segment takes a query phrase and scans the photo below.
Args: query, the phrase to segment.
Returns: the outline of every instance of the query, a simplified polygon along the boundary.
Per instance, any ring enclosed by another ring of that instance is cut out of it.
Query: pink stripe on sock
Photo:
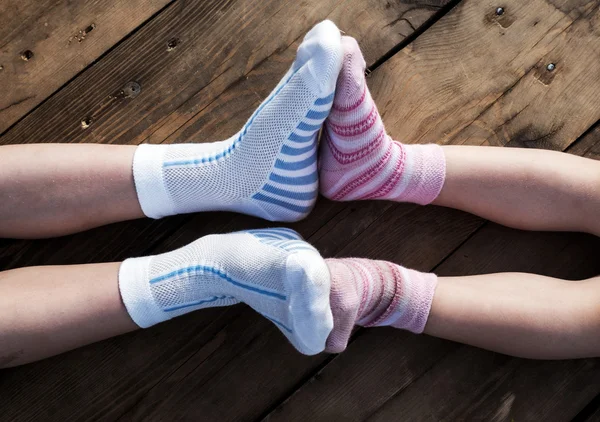
[[[384,321],[392,314],[397,310],[400,301],[404,292],[401,289],[402,279],[401,274],[397,266],[394,264],[384,261],[390,270],[393,275],[395,288],[393,299],[387,309],[373,321],[369,323],[366,327],[371,327],[376,326],[383,321]]]
[[[363,92],[360,98],[356,103],[349,106],[341,106],[337,105],[335,101],[334,102],[332,106],[332,109],[336,111],[343,112],[349,112],[354,110],[358,108],[362,104],[365,99],[367,91],[366,85],[365,84],[363,91]]]
[[[362,279],[362,293],[361,300],[357,314],[359,317],[362,313],[366,304],[366,299],[368,295],[368,287],[367,283],[369,283],[369,278],[364,269],[360,264],[351,259],[347,261],[349,265],[359,272]]]
[[[383,157],[359,176],[341,188],[332,198],[334,200],[340,200],[359,187],[370,181],[385,165],[391,156],[392,144],[390,143]]]
[[[397,160],[391,175],[386,181],[386,182],[374,191],[371,192],[360,197],[359,199],[375,199],[382,198],[386,196],[394,189],[401,178],[404,170],[405,162],[405,151],[401,144],[397,143],[395,146],[399,149],[399,157]]]
[[[408,275],[406,282],[410,284],[410,290],[409,301],[405,309],[397,311],[402,312],[397,320],[389,324],[393,327],[403,329],[419,334],[423,332],[428,319],[437,283],[437,275],[430,273],[423,273],[413,270],[405,269]]]
[[[366,146],[356,151],[349,153],[345,153],[339,150],[330,136],[326,128],[324,129],[324,136],[326,141],[329,146],[333,156],[341,164],[349,164],[359,160],[370,154],[373,151],[380,147],[385,137],[385,130],[383,127],[375,139],[371,140]]]
[[[373,103],[372,109],[368,115],[362,120],[357,123],[349,125],[339,125],[332,123],[334,122],[329,121],[329,126],[335,134],[344,137],[356,136],[362,134],[366,132],[374,126],[379,116],[375,103]]]

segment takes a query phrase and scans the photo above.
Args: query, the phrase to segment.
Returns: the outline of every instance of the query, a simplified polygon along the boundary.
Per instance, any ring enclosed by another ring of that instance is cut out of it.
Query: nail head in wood
[[[546,67],[547,70],[551,72],[555,70],[556,69],[556,65],[553,63],[549,63]]]
[[[81,120],[81,125],[82,129],[86,129],[90,126],[92,122],[91,118],[87,117],[85,117],[85,118]]]
[[[167,43],[167,51],[171,51],[175,49],[179,43],[179,39],[177,38],[171,38]]]
[[[504,8],[500,7],[499,6],[496,10],[496,15],[500,16],[504,14],[505,11]]]
[[[26,50],[21,53],[21,59],[25,61],[29,61],[34,55],[32,51],[30,50]]]

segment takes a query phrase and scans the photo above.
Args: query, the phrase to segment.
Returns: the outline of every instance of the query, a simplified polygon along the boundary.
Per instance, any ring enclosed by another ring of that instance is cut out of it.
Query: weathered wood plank
[[[554,108],[546,121],[543,104],[538,101],[539,91],[531,88],[531,83],[525,84],[519,82],[542,77],[530,72],[550,52],[574,49],[581,55],[585,49],[593,57],[597,53],[584,44],[576,44],[582,28],[577,22],[593,22],[599,18],[597,5],[586,2],[572,2],[557,9],[551,4],[542,1],[528,3],[526,8],[515,2],[504,2],[505,11],[514,15],[504,17],[502,21],[488,25],[488,20],[498,19],[488,15],[495,10],[493,2],[466,2],[462,3],[414,42],[374,72],[370,85],[390,133],[399,139],[411,142],[430,142],[461,143],[470,136],[464,130],[479,123],[479,119],[498,101],[509,95],[526,98],[523,103],[537,112],[526,120],[516,120],[511,129],[515,133],[526,130],[531,123],[537,124],[542,120],[546,123],[559,125],[565,120],[574,120],[576,128],[569,123],[543,141],[521,142],[515,145],[564,149],[598,119],[598,108],[591,114],[588,104],[597,94],[596,86],[592,84],[593,94],[586,98],[585,89],[590,83],[584,64],[581,70],[575,67],[562,82],[558,77],[544,85],[560,92],[574,85],[578,87],[574,99],[574,108],[570,108],[569,95],[564,94],[562,107],[569,109],[568,113],[558,114]],[[352,392],[342,386],[346,381],[341,370],[328,372],[338,359],[351,359],[341,356],[336,358],[319,373],[320,378],[327,375],[336,381],[315,389],[313,381],[302,388],[271,416],[284,420],[292,417],[326,420],[330,417],[340,417],[339,411],[353,421],[367,415],[371,408],[362,413],[346,397],[361,397],[361,403],[377,402],[393,393],[384,388],[375,391],[368,397],[357,388]],[[507,119],[498,119],[497,129],[486,132],[486,142],[493,144]],[[381,358],[375,353],[363,356],[364,361],[369,363]],[[322,414],[323,408],[317,403],[332,402],[327,407],[332,413]],[[465,274],[471,267],[462,265],[460,273]],[[504,39],[511,27],[516,31]],[[359,341],[371,334],[360,334]],[[380,220],[368,229],[375,229]],[[574,276],[567,270],[565,277]],[[398,415],[386,414],[389,419]],[[372,374],[374,379],[383,374]],[[379,253],[378,258],[388,259]],[[491,261],[486,255],[482,260]],[[505,248],[512,247],[508,241]],[[421,389],[418,394],[427,394]],[[380,352],[387,355],[390,351]]]
[[[0,134],[4,131],[123,38],[172,0],[136,0],[124,2],[115,0],[105,0],[90,2],[75,2],[64,0],[58,2],[16,1],[11,0],[3,3],[0,15],[0,90],[3,94],[0,98]]]
[[[600,118],[600,105],[595,100],[600,94],[600,53],[596,48],[598,35],[593,28],[598,25],[600,5],[595,1],[562,2],[563,12],[550,1],[537,0],[524,3],[512,0],[502,3],[505,11],[501,18],[495,15],[497,2],[486,0],[481,2],[463,1],[434,26],[373,73],[372,84],[374,97],[380,106],[385,106],[384,120],[389,131],[400,140],[412,143],[436,142],[447,144],[481,144],[538,147],[563,150]],[[556,69],[549,73],[544,67],[551,62],[556,63]]]
[[[237,350],[230,362],[207,383],[203,374],[214,366],[210,360],[199,361],[175,375],[162,380],[132,408],[126,417],[133,420],[159,419],[165,415],[181,419],[194,419],[201,416],[209,420],[250,420],[261,416],[268,409],[283,399],[329,358],[326,354],[308,358],[299,355],[287,342],[275,327],[267,326],[260,337],[251,344]],[[338,216],[309,239],[316,247],[338,253],[341,244],[345,255],[373,256],[390,254],[388,242],[384,241],[375,246],[372,241],[384,237],[390,240],[401,238],[403,242],[395,248],[394,253],[417,267],[432,266],[444,257],[444,252],[455,248],[466,238],[456,235],[465,232],[465,226],[457,227],[451,222],[458,211],[447,209],[440,210],[446,215],[435,214],[448,222],[442,229],[435,224],[425,225],[420,224],[408,225],[398,224],[405,219],[419,222],[430,221],[434,211],[433,206],[424,210],[411,206],[397,204],[374,218],[373,213],[374,203],[361,203],[344,219]],[[413,360],[415,364],[423,357],[425,351],[444,342],[424,337],[420,339],[397,330],[391,330],[387,338],[381,337],[377,341],[385,345],[405,343],[406,360]],[[385,220],[381,225],[388,233],[365,231],[358,235],[350,229],[358,225],[369,226],[374,221]],[[179,230],[174,236],[174,246],[184,243],[194,230],[191,222]],[[247,315],[245,323],[253,326],[261,324],[261,317],[257,315]],[[389,375],[394,381],[400,377],[405,380],[413,371],[407,362],[407,372]],[[431,253],[420,252],[430,244],[438,245],[437,249]],[[337,230],[341,239],[321,234]],[[229,346],[223,345],[222,353],[230,353]],[[435,360],[437,356],[433,352],[427,359]],[[358,411],[354,407],[344,410],[350,412]],[[406,346],[410,336],[416,339]],[[375,403],[365,404],[365,410]],[[480,221],[473,216],[472,223]],[[185,377],[186,383],[177,382]]]
[[[282,350],[282,355],[291,363],[289,380],[283,377],[273,390],[287,395],[291,380],[306,377],[322,357],[307,359],[296,353],[276,329],[246,308],[237,307],[226,313],[204,312],[147,330],[94,345],[46,361],[2,372],[0,390],[28,391],[27,395],[11,394],[7,415],[18,415],[27,421],[51,408],[50,419],[85,418],[101,415],[111,418],[119,416],[145,395],[153,396],[157,383],[184,377],[205,360],[211,364],[198,370],[210,379],[211,373],[227,372],[227,360],[250,348],[262,361],[258,367],[268,371],[273,350]],[[1,241],[0,246],[0,263],[3,268],[30,265],[121,260],[127,256],[161,252],[187,243],[204,234],[273,225],[255,218],[227,213],[207,213],[191,218],[184,216],[153,222],[143,220],[115,225],[64,238],[32,242]],[[312,5],[287,2],[278,13],[294,19],[294,30],[300,34],[286,35],[289,28],[276,29],[291,40],[292,45],[286,49],[287,42],[275,43],[275,29],[261,24],[260,38],[244,26],[244,33],[235,35],[236,43],[244,36],[258,43],[245,43],[240,52],[225,42],[222,49],[215,47],[208,53],[196,46],[195,54],[210,54],[212,62],[206,64],[206,73],[212,72],[210,64],[231,61],[247,73],[248,79],[221,79],[206,89],[196,86],[184,94],[197,96],[180,109],[181,113],[192,113],[203,95],[207,105],[216,99],[224,104],[234,98],[238,108],[232,109],[213,107],[204,129],[202,142],[233,134],[252,111],[258,101],[255,92],[266,95],[291,62],[297,39],[315,22],[326,17],[327,9],[311,10]],[[157,54],[133,66],[128,63],[151,37],[159,33],[160,49],[166,36],[165,25],[175,25],[191,6],[186,4],[186,10],[172,11],[170,7],[148,25],[163,19],[150,30],[142,29],[32,113],[37,114],[52,102],[55,113],[61,104],[82,101],[93,91],[83,89],[91,81],[98,86],[105,86],[103,77],[123,77],[113,88],[132,78],[123,68],[145,69],[172,65],[168,60],[153,61]],[[374,61],[404,37],[394,31],[405,31],[406,19],[415,26],[427,15],[431,15],[442,2],[427,1],[424,13],[417,4],[396,4],[363,10],[362,3],[349,1],[332,6],[348,23],[345,29],[360,40],[373,46],[370,60]],[[323,244],[333,252],[340,247],[320,230],[325,221],[333,222],[330,230],[349,233],[353,237],[388,208],[368,203],[349,208],[344,204],[320,201],[313,214],[318,217],[292,225],[308,237],[319,231]],[[239,23],[240,15],[236,10],[212,8],[196,21],[193,27],[171,33],[182,41],[171,53],[175,53],[192,38],[201,43],[200,38],[207,35],[206,21],[224,19]],[[192,79],[198,68],[180,65],[169,67],[169,71],[180,76],[160,81],[160,95],[168,95],[183,88],[175,82]],[[263,395],[259,403],[233,410],[226,402],[226,416],[230,418],[262,414],[261,404],[278,402],[281,397]],[[140,119],[162,118],[172,110],[168,107],[152,116],[153,107],[134,104],[131,108]],[[94,130],[113,127],[101,118],[80,141],[110,141],[94,134]],[[130,414],[161,412],[165,405],[157,401],[156,405],[133,407]],[[50,127],[38,128],[33,120],[28,121],[34,126],[22,130],[29,117],[14,126],[23,133],[42,133]],[[65,382],[57,389],[55,377],[40,377],[34,387],[30,385],[31,376],[56,372]],[[350,217],[356,226],[352,232],[332,219]],[[196,401],[187,403],[181,412],[196,414],[195,406],[208,406]],[[122,134],[121,141],[129,143],[140,142],[135,132]],[[105,75],[94,73],[96,68],[116,53],[118,57],[104,67]],[[215,45],[232,34],[224,32],[210,40]],[[162,238],[187,221],[188,223],[164,242]],[[120,108],[117,114],[119,119],[128,119],[128,112]],[[94,377],[76,368],[94,368]],[[252,8],[253,2],[245,2],[243,13]],[[218,95],[226,86],[228,90],[223,101]],[[171,95],[170,100],[179,106],[180,97]],[[257,12],[253,19],[259,19],[263,6],[257,6]],[[13,128],[0,142],[12,139]],[[46,399],[31,404],[31,397],[42,397]],[[236,53],[245,56],[238,61],[231,59]],[[142,92],[153,85],[142,82]],[[386,13],[378,18],[373,12],[378,10]],[[137,357],[133,351],[144,349],[144,353]],[[255,379],[264,375],[252,369]],[[312,21],[297,17],[305,13]],[[264,352],[262,344],[268,344],[268,354]],[[69,91],[81,79],[81,86]],[[210,328],[200,329],[214,320]],[[57,116],[56,122],[60,125],[62,116]],[[28,134],[23,140],[35,139]],[[403,18],[392,24],[398,15]],[[218,331],[217,340],[211,339]],[[183,348],[179,341],[189,345]],[[213,360],[222,355],[223,360]]]
[[[448,0],[413,2],[408,3],[377,1],[371,9],[359,8],[356,1],[347,1],[259,2],[252,0],[212,0],[203,2],[176,2],[114,50],[19,123],[0,140],[0,144],[42,142],[81,142],[140,143],[158,130],[166,136],[208,105],[230,85],[245,78],[252,69],[274,54],[285,50],[304,35],[313,24],[327,17],[339,20],[342,28],[370,45],[368,59],[374,61],[403,39],[411,24],[416,27]],[[128,81],[137,81],[141,86],[141,92],[135,98],[118,94]],[[80,121],[88,117],[92,123],[87,130],[82,130]],[[261,84],[262,89],[270,89],[275,81],[268,79]],[[281,69],[289,67],[288,56],[284,56]],[[175,40],[174,48],[167,48],[168,40]],[[199,141],[207,141],[205,134]],[[221,121],[229,117],[229,112]]]
[[[566,150],[566,152],[573,154],[582,156],[593,159],[600,160],[600,121],[598,121],[584,136]]]
[[[374,420],[388,420],[394,415],[402,414],[408,420],[549,420],[570,420],[593,398],[600,392],[600,364],[597,359],[561,361],[536,361],[513,358],[466,346],[463,346],[447,356],[418,380],[384,405],[374,416]],[[600,239],[590,235],[566,233],[536,233],[516,231],[492,224],[488,224],[463,245],[438,268],[439,275],[463,275],[504,271],[529,272],[570,279],[586,278],[600,274],[600,263],[597,259],[597,252],[600,248]]]

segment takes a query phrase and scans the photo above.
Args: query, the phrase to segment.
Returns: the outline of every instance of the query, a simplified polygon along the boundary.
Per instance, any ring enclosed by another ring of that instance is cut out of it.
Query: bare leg
[[[139,328],[130,318],[121,300],[118,283],[119,263],[23,268],[0,273],[0,368],[15,366],[57,354],[68,350],[134,330]]]
[[[126,146],[83,144],[33,144],[33,145],[0,146],[0,204],[0,237],[35,238],[63,235],[119,221],[144,217],[137,198],[132,172],[132,162],[136,146]]]
[[[600,235],[600,162],[553,151],[489,147],[447,146],[443,149],[446,157],[446,179],[440,194],[434,204],[460,209],[508,226],[521,229],[579,231]]]
[[[425,330],[427,334],[515,356],[540,359],[562,359],[600,356],[600,277],[577,282],[562,280],[530,274],[516,273],[503,273],[462,277],[440,277]]]

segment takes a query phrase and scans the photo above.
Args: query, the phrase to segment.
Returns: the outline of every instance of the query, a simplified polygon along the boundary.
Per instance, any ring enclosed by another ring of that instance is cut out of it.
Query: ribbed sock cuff
[[[164,182],[163,169],[164,156],[168,147],[167,145],[156,145],[140,144],[136,150],[133,162],[133,172],[137,196],[141,207],[145,215],[148,217],[156,219],[166,216],[176,214],[172,201],[168,193]]]
[[[437,284],[437,276],[432,273],[424,273],[413,270],[402,268],[403,283],[404,291],[407,292],[406,302],[402,304],[402,312],[395,314],[396,319],[388,324],[394,327],[404,329],[419,334],[423,332],[427,322]]]
[[[130,316],[135,323],[142,328],[147,328],[163,321],[169,319],[156,302],[151,291],[148,271],[152,257],[144,257],[142,258],[131,258],[124,261],[121,265],[119,271],[119,287],[122,300]]]
[[[410,180],[406,189],[397,200],[405,202],[411,202],[423,205],[429,204],[435,200],[441,191],[445,180],[446,168],[445,157],[442,147],[436,144],[428,144],[426,145],[403,145],[407,155],[411,155],[411,159],[413,163],[410,176]]]

